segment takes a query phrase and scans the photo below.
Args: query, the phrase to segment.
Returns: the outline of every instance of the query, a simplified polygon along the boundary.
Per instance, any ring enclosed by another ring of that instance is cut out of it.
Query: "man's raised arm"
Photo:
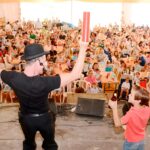
[[[60,85],[61,87],[66,85],[72,81],[79,78],[82,72],[83,67],[85,58],[86,51],[88,44],[87,42],[80,42],[80,51],[78,57],[78,58],[75,65],[73,69],[70,73],[64,73],[60,74],[61,81],[61,85]]]

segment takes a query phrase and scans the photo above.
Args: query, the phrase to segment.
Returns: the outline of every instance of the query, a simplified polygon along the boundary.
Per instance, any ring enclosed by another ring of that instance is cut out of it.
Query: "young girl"
[[[149,96],[149,92],[143,88],[140,87],[136,85],[132,88],[131,94],[129,95],[129,99],[128,101],[133,104],[133,108],[132,106],[129,111],[126,114],[126,115],[121,118],[121,121],[118,115],[117,105],[117,101],[113,101],[109,100],[109,105],[112,109],[113,113],[113,117],[115,125],[116,126],[126,125],[126,128],[124,136],[125,136],[125,140],[123,148],[123,150],[144,150],[144,141],[145,131],[147,124],[148,121],[150,117],[150,112],[149,101],[150,97]]]

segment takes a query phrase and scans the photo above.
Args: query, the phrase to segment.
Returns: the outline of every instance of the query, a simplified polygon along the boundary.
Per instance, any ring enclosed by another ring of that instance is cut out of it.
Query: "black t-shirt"
[[[13,71],[7,71],[3,70],[1,73],[1,79],[12,88],[15,92],[19,100],[20,104],[20,111],[23,113],[43,113],[48,111],[49,109],[48,96],[49,92],[60,87],[60,77],[59,75],[55,76],[50,76],[46,77],[40,76],[29,77],[27,76],[23,73],[21,73]]]

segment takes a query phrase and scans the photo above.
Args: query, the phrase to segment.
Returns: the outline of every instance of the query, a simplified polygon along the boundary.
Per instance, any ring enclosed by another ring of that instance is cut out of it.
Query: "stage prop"
[[[82,31],[82,41],[85,42],[89,42],[90,32],[90,12],[84,12],[83,14],[83,18]]]

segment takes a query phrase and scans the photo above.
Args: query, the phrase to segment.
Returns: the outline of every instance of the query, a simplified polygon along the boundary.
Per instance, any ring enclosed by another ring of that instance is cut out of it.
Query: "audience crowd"
[[[108,84],[108,85],[112,83],[117,84],[118,91],[120,90],[119,98],[122,98],[123,93],[125,92],[125,100],[127,97],[131,90],[133,84],[139,85],[145,87],[150,93],[150,28],[147,26],[125,26],[121,28],[116,25],[110,25],[107,27],[95,26],[91,31],[89,45],[86,53],[86,57],[84,65],[82,80],[89,82],[91,86],[84,92],[89,92],[93,93],[102,92],[104,89],[104,84]],[[0,68],[4,68],[7,70],[12,70],[23,71],[25,63],[20,58],[24,51],[25,46],[31,43],[39,43],[43,45],[45,51],[49,51],[47,58],[48,65],[47,72],[43,75],[54,75],[61,72],[67,72],[71,71],[77,59],[79,50],[79,42],[81,39],[81,22],[78,27],[73,27],[66,23],[63,23],[58,20],[54,20],[52,21],[48,20],[41,22],[38,20],[35,22],[30,21],[26,22],[22,22],[16,21],[11,23],[9,22],[5,23],[5,25],[0,27]]]

